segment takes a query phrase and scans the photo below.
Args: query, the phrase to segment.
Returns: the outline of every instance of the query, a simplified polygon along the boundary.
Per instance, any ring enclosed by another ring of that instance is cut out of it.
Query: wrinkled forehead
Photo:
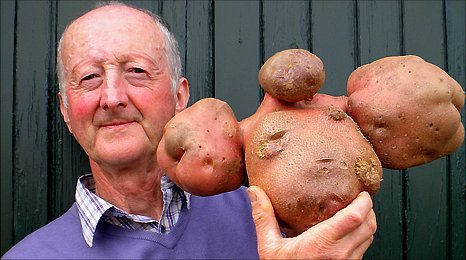
[[[77,55],[81,56],[89,53],[89,51],[96,52],[102,51],[119,53],[130,50],[134,52],[143,52],[148,55],[153,55],[155,59],[158,53],[164,46],[163,36],[158,26],[152,18],[148,14],[132,8],[124,6],[106,6],[91,11],[78,18],[68,27],[64,33],[62,47],[62,60],[65,64]]]

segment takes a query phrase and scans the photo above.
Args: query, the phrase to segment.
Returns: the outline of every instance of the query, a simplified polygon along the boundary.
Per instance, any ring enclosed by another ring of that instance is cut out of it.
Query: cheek
[[[70,108],[69,111],[72,111],[70,115],[70,119],[72,124],[77,124],[81,125],[84,124],[88,124],[92,122],[92,119],[97,106],[99,105],[99,101],[97,97],[91,93],[87,93],[84,95],[74,96],[69,99],[69,104]]]
[[[174,116],[175,112],[175,99],[171,93],[165,93],[163,94],[159,93],[154,95],[143,95],[139,96],[137,103],[140,105],[138,109],[140,110],[147,123],[146,127],[147,131],[151,133],[150,135],[156,135],[158,138],[161,134],[166,123]]]

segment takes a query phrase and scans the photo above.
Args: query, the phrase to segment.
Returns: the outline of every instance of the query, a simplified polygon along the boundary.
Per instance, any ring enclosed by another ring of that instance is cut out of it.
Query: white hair
[[[168,25],[164,19],[148,10],[131,6],[127,4],[115,1],[104,3],[98,3],[96,7],[86,12],[86,13],[104,6],[126,6],[140,11],[150,16],[162,32],[164,43],[164,47],[162,51],[168,64],[172,86],[173,93],[176,93],[177,83],[181,76],[181,63],[177,39],[170,30]],[[66,85],[64,67],[61,56],[62,52],[64,36],[68,28],[75,20],[72,20],[66,27],[59,41],[57,51],[57,74],[60,94],[64,103],[65,107],[68,107],[68,102],[66,94]]]

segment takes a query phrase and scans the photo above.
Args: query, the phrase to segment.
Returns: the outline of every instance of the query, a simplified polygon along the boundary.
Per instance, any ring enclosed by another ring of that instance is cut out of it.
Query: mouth
[[[123,127],[128,125],[134,122],[135,121],[115,121],[111,122],[105,123],[100,126],[102,128],[114,128]]]

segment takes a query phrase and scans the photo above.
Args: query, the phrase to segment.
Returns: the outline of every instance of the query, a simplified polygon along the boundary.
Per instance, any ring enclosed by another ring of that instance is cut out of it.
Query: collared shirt
[[[172,182],[167,176],[163,176],[161,180],[161,188],[163,195],[163,208],[160,221],[149,217],[128,213],[106,201],[95,194],[95,182],[91,173],[80,177],[78,180],[75,196],[84,238],[87,244],[92,248],[93,238],[98,222],[102,219],[107,222],[125,228],[139,230],[144,230],[161,233],[168,233],[175,225],[179,217],[183,204],[189,208],[189,200],[190,194],[183,191]]]

